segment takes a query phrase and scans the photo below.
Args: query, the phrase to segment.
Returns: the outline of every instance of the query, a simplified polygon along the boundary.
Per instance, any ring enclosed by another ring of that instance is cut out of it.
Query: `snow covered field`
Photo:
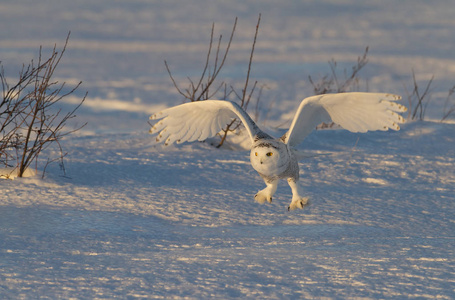
[[[454,299],[455,291],[455,121],[440,123],[448,90],[455,84],[455,22],[453,1],[280,1],[184,1],[118,1],[60,0],[34,1],[16,0],[0,2],[0,38],[0,58],[8,76],[14,77],[21,65],[37,55],[40,44],[47,52],[56,42],[59,47],[71,29],[69,46],[56,75],[62,81],[84,83],[75,96],[81,97],[87,89],[90,95],[78,113],[78,122],[90,122],[82,131],[64,140],[63,147],[70,153],[66,161],[67,177],[63,176],[57,165],[51,165],[44,180],[40,176],[0,181],[0,295],[5,299],[42,299],[252,298],[296,299],[301,298],[429,298]],[[270,127],[288,122],[301,99],[313,93],[307,75],[318,78],[330,72],[327,61],[334,57],[340,65],[350,67],[369,45],[369,62],[360,75],[368,81],[361,84],[362,90],[406,95],[405,86],[412,90],[412,69],[422,87],[435,75],[425,121],[404,124],[400,132],[351,133],[337,129],[313,132],[301,147],[313,154],[325,154],[301,161],[301,179],[312,204],[302,210],[287,212],[292,192],[282,181],[272,204],[258,205],[252,198],[264,183],[249,164],[249,151],[215,149],[205,143],[186,144],[169,148],[153,147],[148,132],[147,116],[159,110],[182,102],[168,77],[162,60],[167,59],[178,81],[199,74],[204,61],[212,22],[216,22],[216,32],[227,38],[236,15],[240,21],[223,76],[235,83],[243,81],[258,13],[262,18],[253,66],[253,78],[267,85],[262,94],[263,123]]]

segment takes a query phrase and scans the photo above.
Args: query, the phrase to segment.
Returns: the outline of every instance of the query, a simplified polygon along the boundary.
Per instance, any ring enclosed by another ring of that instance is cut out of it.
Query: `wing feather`
[[[404,118],[397,113],[407,111],[407,108],[393,101],[401,100],[401,97],[393,94],[375,93],[357,93],[347,93],[316,95],[306,98],[301,102],[296,114],[288,131],[282,138],[284,142],[292,146],[300,144],[309,133],[318,125],[322,122],[333,122],[339,125],[343,128],[353,132],[364,132],[378,130],[389,130],[387,129],[399,130],[398,123],[404,123]]]
[[[205,125],[198,128],[199,132],[198,139],[199,141],[203,141],[209,137],[211,128],[210,128],[213,118],[214,117],[210,115],[206,115],[203,117],[203,121],[202,121]]]
[[[184,142],[191,138],[195,133],[194,128],[188,127],[190,126],[185,126],[185,123],[182,123],[183,128],[182,129],[179,133],[176,133],[176,142],[179,144]],[[187,122],[191,123],[195,121],[197,119],[197,115],[195,114],[190,114],[188,118]]]
[[[213,118],[211,121],[209,128],[210,128],[209,136],[211,136],[211,137],[216,135],[219,131],[217,131],[218,125],[216,118]]]
[[[252,141],[254,137],[262,132],[249,116],[240,106],[233,102],[218,100],[206,100],[202,101],[187,103],[166,109],[151,116],[150,119],[157,121],[149,131],[153,134],[158,134],[156,141],[163,142],[167,145],[171,144],[175,142],[180,143],[187,141],[189,142],[197,140],[201,141],[214,136],[235,118],[240,119],[247,130]]]

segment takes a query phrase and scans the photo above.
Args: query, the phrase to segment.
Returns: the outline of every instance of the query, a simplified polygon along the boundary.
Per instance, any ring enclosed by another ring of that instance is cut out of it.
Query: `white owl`
[[[214,136],[235,118],[240,119],[248,132],[252,145],[250,155],[250,160],[253,167],[265,181],[266,188],[258,192],[253,198],[260,203],[271,202],[280,179],[286,179],[292,190],[292,200],[287,209],[303,208],[308,202],[308,198],[303,196],[299,181],[299,153],[295,149],[316,126],[323,122],[328,123],[333,122],[352,132],[364,132],[376,130],[400,130],[398,123],[404,123],[403,117],[396,112],[405,112],[407,108],[395,102],[402,98],[396,95],[379,93],[356,93],[327,94],[312,96],[304,99],[299,106],[289,129],[281,138],[276,139],[261,130],[244,110],[234,102],[219,100],[209,100],[187,103],[166,109],[151,116],[151,120],[158,120],[150,130],[151,134],[158,134],[155,141],[163,142],[167,145],[174,143],[201,141]]]

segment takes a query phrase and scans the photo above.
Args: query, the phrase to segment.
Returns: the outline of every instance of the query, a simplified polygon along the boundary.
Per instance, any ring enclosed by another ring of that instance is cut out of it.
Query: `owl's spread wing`
[[[301,143],[308,134],[318,125],[323,122],[327,123],[333,122],[352,132],[362,132],[378,130],[384,131],[389,129],[399,130],[398,123],[404,123],[403,117],[396,112],[405,112],[407,108],[394,102],[402,98],[398,95],[378,93],[364,93],[357,92],[351,93],[328,94],[312,96],[304,99],[301,103],[299,107],[288,131],[282,138],[284,142],[291,146],[295,146]]]
[[[188,141],[189,142],[198,140],[201,141],[214,136],[229,124],[236,118],[240,119],[243,123],[252,141],[257,134],[262,132],[250,117],[240,106],[233,102],[218,100],[203,100],[205,101],[190,102],[166,109],[151,116],[150,120],[160,120],[150,129],[150,133],[157,134],[156,141],[165,143],[165,145],[169,145],[175,142],[180,143]]]

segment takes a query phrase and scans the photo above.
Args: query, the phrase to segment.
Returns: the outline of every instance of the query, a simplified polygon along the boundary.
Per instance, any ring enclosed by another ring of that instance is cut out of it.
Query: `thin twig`
[[[241,101],[242,107],[243,107],[248,86],[250,75],[253,57],[259,29],[261,18],[261,14],[259,14],[254,37],[253,42],[251,49],[249,61],[247,74],[245,82],[245,85],[243,89],[242,102]]]
[[[441,120],[442,123],[445,119],[446,119],[453,113],[455,112],[455,104],[446,112],[447,107],[452,95],[455,93],[455,85],[450,89],[449,90],[448,95],[445,102],[443,112],[444,114]]]
[[[61,154],[63,153],[59,140],[63,137],[82,128],[85,124],[73,130],[65,130],[66,122],[75,116],[75,112],[85,100],[87,93],[78,105],[68,113],[61,115],[61,109],[52,110],[55,104],[78,89],[81,82],[67,92],[63,92],[66,87],[66,82],[60,83],[52,80],[54,73],[64,54],[71,34],[69,32],[61,52],[56,52],[58,46],[54,45],[50,58],[45,61],[42,54],[42,47],[40,47],[37,65],[32,61],[27,67],[23,66],[17,84],[11,87],[7,83],[2,70],[0,75],[3,91],[3,99],[1,103],[8,103],[7,116],[0,112],[2,133],[7,133],[0,142],[0,153],[4,152],[5,147],[13,147],[17,161],[18,176],[22,177],[26,169],[34,162],[36,167],[41,153],[52,145],[57,145]],[[49,163],[55,160],[49,157],[45,169]]]

